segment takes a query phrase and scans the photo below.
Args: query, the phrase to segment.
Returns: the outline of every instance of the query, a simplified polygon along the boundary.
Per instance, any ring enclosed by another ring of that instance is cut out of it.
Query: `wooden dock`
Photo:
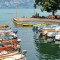
[[[12,20],[18,24],[21,24],[23,22],[44,22],[50,24],[60,24],[60,20],[54,19],[46,19],[34,18],[15,18]]]

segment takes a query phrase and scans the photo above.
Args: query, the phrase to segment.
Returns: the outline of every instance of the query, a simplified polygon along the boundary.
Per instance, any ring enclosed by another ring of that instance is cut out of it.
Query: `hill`
[[[0,0],[0,8],[16,8],[16,2],[17,4],[16,0]],[[18,8],[33,8],[34,0],[18,0]]]

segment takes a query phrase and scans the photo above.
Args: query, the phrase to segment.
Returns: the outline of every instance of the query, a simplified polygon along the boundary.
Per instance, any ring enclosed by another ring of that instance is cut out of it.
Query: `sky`
[[[34,0],[0,0],[0,8],[15,8],[16,7],[16,3],[18,3],[18,6],[19,8],[32,8],[33,5],[34,4]],[[18,1],[16,2],[16,1]]]

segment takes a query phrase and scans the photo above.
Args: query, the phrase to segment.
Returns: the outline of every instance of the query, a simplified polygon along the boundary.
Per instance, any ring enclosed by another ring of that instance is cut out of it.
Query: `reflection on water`
[[[40,36],[37,35],[39,34],[34,34],[34,39],[36,47],[37,55],[37,56],[39,59],[40,60],[55,60],[60,59],[60,49],[58,44],[54,44],[53,42],[44,43],[44,39]]]
[[[34,32],[33,33],[32,28],[28,27],[30,28],[24,27],[26,28],[20,27],[19,26],[18,31],[19,31],[18,36],[21,37],[22,41],[22,44],[21,42],[23,49],[26,49],[28,51],[27,56],[27,60],[56,60],[60,59],[60,51],[59,44],[54,44],[56,43],[52,42],[51,43],[52,39],[47,39],[48,40],[46,41],[46,38],[43,36],[44,37],[40,36],[40,33],[38,32]],[[49,41],[48,42],[47,44],[47,41]]]

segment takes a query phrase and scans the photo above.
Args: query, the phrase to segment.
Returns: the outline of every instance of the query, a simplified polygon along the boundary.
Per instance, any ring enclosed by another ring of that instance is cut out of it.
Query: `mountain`
[[[33,8],[34,2],[34,0],[0,0],[0,8],[16,8],[16,4],[18,4],[18,8]]]

